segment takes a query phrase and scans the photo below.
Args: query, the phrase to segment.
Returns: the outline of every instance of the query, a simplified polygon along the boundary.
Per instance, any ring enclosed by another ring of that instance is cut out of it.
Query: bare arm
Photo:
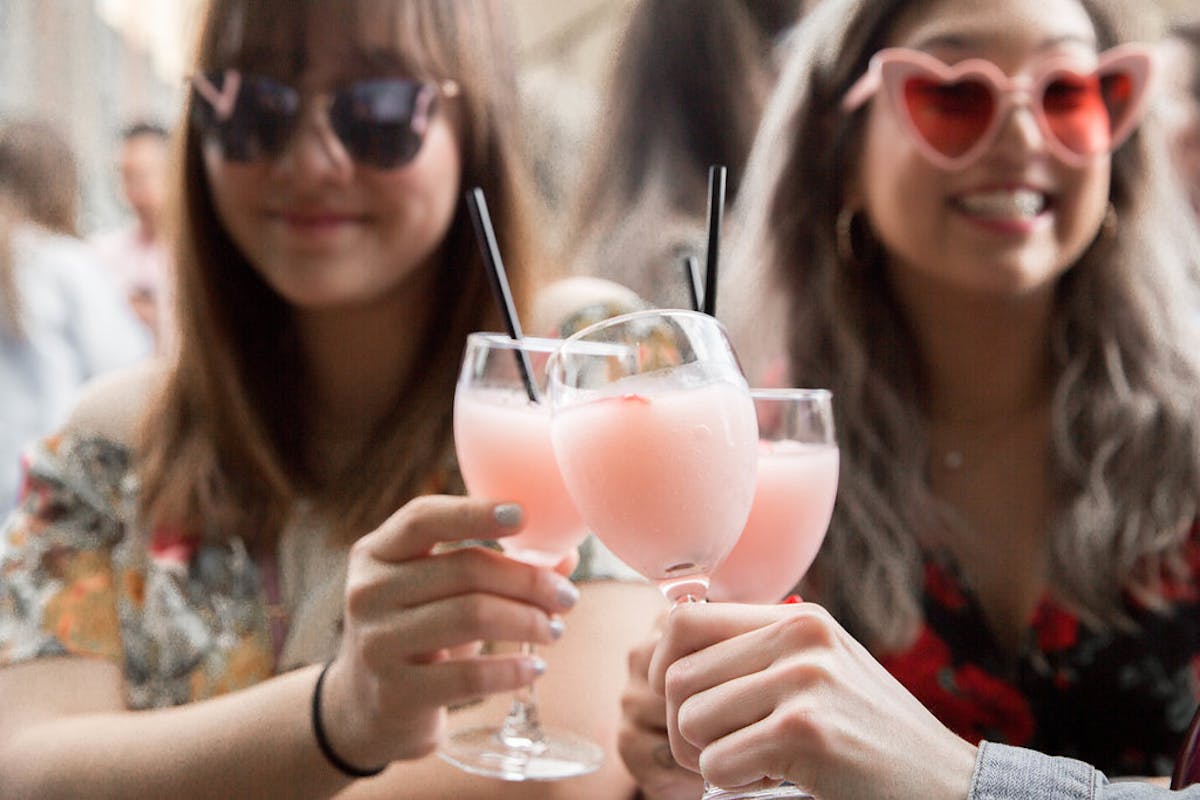
[[[0,692],[5,710],[0,727],[0,781],[7,797],[21,798],[158,796],[162,797],[267,796],[283,792],[291,796],[328,796],[349,782],[324,761],[314,743],[308,717],[308,704],[317,669],[301,669],[235,694],[175,708],[138,712],[123,709],[120,673],[112,663],[84,658],[62,658],[22,664],[0,670]]]
[[[527,685],[536,676],[536,664],[518,653],[479,657],[463,647],[484,638],[503,642],[532,641],[546,646],[554,639],[553,618],[570,607],[569,586],[563,577],[476,547],[434,554],[435,544],[446,541],[499,538],[515,531],[514,520],[497,513],[491,502],[430,496],[413,501],[353,547],[348,572],[344,637],[322,692],[324,726],[334,749],[345,761],[363,768],[431,755],[444,731],[447,706]],[[113,663],[64,657],[0,669],[0,781],[7,797],[199,797],[326,797],[349,783],[322,757],[313,740],[310,711],[317,668],[299,670],[225,697],[169,709],[132,712],[123,709],[122,677]]]

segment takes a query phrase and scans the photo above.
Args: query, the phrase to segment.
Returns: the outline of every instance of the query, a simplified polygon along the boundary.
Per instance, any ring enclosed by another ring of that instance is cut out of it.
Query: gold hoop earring
[[[839,212],[835,223],[836,245],[838,257],[844,263],[857,263],[858,259],[854,250],[853,233],[853,221],[857,211],[848,207],[843,207]]]

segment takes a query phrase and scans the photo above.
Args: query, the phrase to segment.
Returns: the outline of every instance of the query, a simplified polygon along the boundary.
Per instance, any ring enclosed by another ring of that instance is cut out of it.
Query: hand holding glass
[[[514,558],[541,566],[555,566],[583,541],[588,533],[563,484],[550,441],[550,407],[545,401],[545,364],[561,341],[530,338],[514,340],[503,334],[474,333],[469,336],[455,396],[454,421],[456,449],[461,472],[471,495],[521,504],[525,523],[518,533],[501,541],[503,549]],[[471,773],[512,780],[550,780],[584,774],[595,770],[602,761],[603,751],[593,743],[568,732],[541,729],[534,692],[532,688],[518,692],[502,725],[455,732],[439,753],[447,761]]]

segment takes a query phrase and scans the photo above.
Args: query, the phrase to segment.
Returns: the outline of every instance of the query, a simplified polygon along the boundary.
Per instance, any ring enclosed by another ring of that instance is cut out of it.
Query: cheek
[[[922,242],[935,240],[934,229],[938,222],[943,199],[939,188],[941,184],[935,168],[922,157],[901,129],[886,114],[868,126],[865,134],[861,171],[858,177],[858,194],[869,218],[873,232],[889,250],[911,257]]]
[[[1094,238],[1103,223],[1108,208],[1111,174],[1108,162],[1083,171],[1077,177],[1072,191],[1061,196],[1063,207],[1058,215],[1059,237],[1067,247],[1082,249]]]
[[[407,219],[421,238],[439,242],[448,230],[462,196],[461,159],[456,139],[447,125],[441,125],[432,129],[423,147],[420,158],[406,170],[391,176],[384,173],[384,190],[388,195],[390,204],[395,210],[397,219]]]

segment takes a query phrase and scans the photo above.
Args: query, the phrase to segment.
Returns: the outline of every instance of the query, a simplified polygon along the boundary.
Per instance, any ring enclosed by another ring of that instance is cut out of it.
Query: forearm
[[[171,797],[175,800],[206,797],[329,797],[351,782],[328,764],[315,745],[309,712],[317,668],[304,668],[254,687],[211,700],[173,708],[138,712],[112,712],[59,716],[21,726],[0,741],[0,781],[6,797],[77,798]]]
[[[1111,782],[1101,773],[1085,763],[1073,759],[1049,756],[1030,750],[983,742],[980,747],[968,800],[1032,800],[1051,797],[1064,800],[1200,800],[1200,785],[1179,791],[1174,791],[1146,782],[1131,781]]]

